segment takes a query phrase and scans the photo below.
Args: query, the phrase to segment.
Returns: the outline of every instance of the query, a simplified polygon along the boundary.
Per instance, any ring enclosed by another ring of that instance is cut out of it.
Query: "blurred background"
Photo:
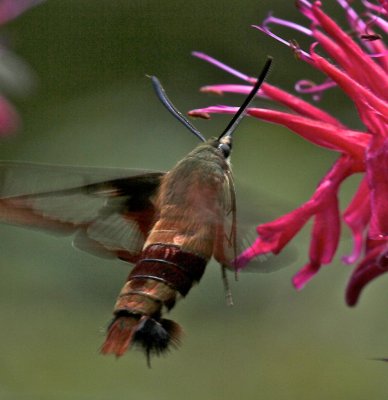
[[[387,383],[388,365],[370,358],[388,356],[387,276],[381,278],[366,288],[356,309],[347,308],[344,302],[344,290],[352,267],[341,265],[339,257],[351,249],[349,233],[344,230],[342,244],[335,262],[326,268],[299,294],[292,288],[291,277],[307,260],[310,225],[292,242],[297,260],[274,274],[241,274],[238,282],[231,282],[235,303],[233,309],[226,306],[219,268],[214,262],[210,263],[201,282],[171,313],[171,318],[183,325],[186,334],[180,349],[152,362],[152,369],[148,369],[143,355],[133,350],[118,360],[100,355],[99,351],[116,297],[130,269],[129,265],[119,261],[106,261],[72,249],[71,238],[54,238],[44,233],[0,225],[1,244],[0,271],[0,399],[58,400],[143,399],[306,399],[380,399],[388,393]],[[18,134],[0,141],[0,159],[75,165],[168,170],[198,142],[166,112],[154,95],[147,74],[157,74],[173,101],[181,111],[217,103],[240,105],[242,97],[230,95],[221,98],[198,93],[199,86],[215,83],[240,83],[236,79],[189,55],[194,50],[203,51],[250,75],[257,75],[269,53],[275,59],[269,82],[291,91],[297,79],[323,80],[321,76],[302,62],[296,60],[288,49],[250,27],[259,23],[271,9],[277,16],[305,23],[291,2],[268,0],[225,1],[73,0],[50,0],[27,12],[1,28],[1,39],[29,65],[36,76],[35,83],[22,95],[8,94],[21,116],[24,125]],[[253,221],[263,222],[289,211],[308,198],[337,155],[307,143],[285,129],[247,118],[237,132],[233,155],[234,175],[256,199]],[[353,128],[360,128],[355,110],[338,90],[325,93],[321,105]],[[205,136],[218,135],[230,120],[228,116],[216,116],[210,121],[194,121]],[[358,183],[357,176],[344,186],[340,199],[346,204]],[[324,6],[342,22],[343,16],[334,3],[327,1]]]

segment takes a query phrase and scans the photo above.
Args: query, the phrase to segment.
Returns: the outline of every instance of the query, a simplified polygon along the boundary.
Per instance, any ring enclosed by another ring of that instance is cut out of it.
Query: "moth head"
[[[232,136],[224,136],[219,139],[217,148],[220,150],[223,155],[225,159],[228,159],[231,153],[232,147]]]

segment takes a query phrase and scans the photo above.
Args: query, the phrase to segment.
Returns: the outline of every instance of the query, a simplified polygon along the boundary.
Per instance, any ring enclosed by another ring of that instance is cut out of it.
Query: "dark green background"
[[[217,264],[211,263],[202,281],[173,312],[171,317],[183,324],[186,333],[181,349],[154,361],[151,371],[140,353],[132,352],[119,360],[98,353],[116,296],[130,268],[125,263],[105,261],[71,249],[71,238],[59,239],[40,233],[1,225],[0,336],[0,399],[57,400],[146,399],[269,399],[273,400],[306,399],[382,399],[387,393],[388,366],[369,359],[388,355],[386,277],[381,278],[366,290],[357,309],[348,309],[344,303],[344,288],[353,267],[340,265],[339,257],[299,294],[293,290],[289,279],[307,259],[309,227],[298,236],[293,245],[300,257],[298,262],[274,274],[242,274],[238,282],[231,282],[236,306],[227,309]],[[291,1],[218,1],[52,0],[32,10],[3,28],[3,37],[31,67],[38,77],[35,89],[23,98],[12,96],[23,118],[23,129],[15,136],[0,142],[0,158],[65,164],[157,169],[168,169],[198,143],[161,106],[155,98],[146,74],[155,74],[161,79],[170,97],[182,111],[215,103],[240,104],[240,96],[213,97],[198,93],[198,87],[206,84],[238,81],[213,67],[191,57],[191,50],[204,51],[249,74],[256,75],[268,53],[276,58],[269,82],[290,90],[299,78],[323,79],[318,73],[294,58],[289,50],[249,26],[261,21],[270,9],[277,15],[302,21]],[[293,208],[308,198],[337,155],[305,142],[287,130],[255,120],[246,119],[237,133],[233,160],[235,176],[251,188],[259,205],[253,221],[267,220]],[[338,90],[326,94],[321,105],[355,128],[360,127],[356,112]],[[207,137],[221,132],[229,117],[216,115],[212,121],[197,121],[197,125]],[[341,194],[344,204],[348,201],[357,181],[347,182]],[[349,252],[351,244],[347,230],[339,254]],[[329,7],[343,20],[334,2],[327,1]]]

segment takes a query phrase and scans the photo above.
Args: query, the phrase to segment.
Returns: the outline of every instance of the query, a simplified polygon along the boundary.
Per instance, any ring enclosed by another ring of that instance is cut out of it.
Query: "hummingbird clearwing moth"
[[[269,57],[253,89],[219,138],[206,139],[170,102],[157,78],[151,77],[154,88],[159,98],[167,109],[194,134],[201,140],[200,144],[167,173],[109,169],[66,167],[12,162],[0,162],[0,221],[55,232],[74,234],[74,246],[83,250],[103,256],[121,259],[135,265],[119,295],[114,308],[114,317],[101,350],[105,354],[123,355],[131,346],[139,347],[146,353],[148,361],[151,355],[159,355],[178,343],[181,335],[181,327],[173,321],[163,318],[163,312],[173,308],[177,299],[186,296],[193,285],[201,279],[208,261],[213,256],[223,268],[234,268],[233,260],[237,257],[238,247],[236,224],[236,202],[232,174],[229,162],[232,145],[232,134],[258,91],[268,72],[271,62]]]

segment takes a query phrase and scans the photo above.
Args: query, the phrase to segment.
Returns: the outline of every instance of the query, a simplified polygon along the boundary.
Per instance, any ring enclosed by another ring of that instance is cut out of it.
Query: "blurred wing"
[[[224,215],[222,220],[217,224],[216,231],[216,240],[213,254],[215,259],[224,267],[235,271],[234,262],[235,258],[252,244],[257,238],[256,227],[251,224],[245,223],[237,219],[235,187],[231,170],[228,170],[225,175],[225,179],[223,193],[223,201]],[[241,272],[257,272],[266,273],[276,271],[288,265],[295,259],[295,255],[290,251],[276,255],[272,253],[263,254],[253,259]]]
[[[233,264],[233,260],[238,256],[237,235],[236,206],[236,199],[233,178],[230,168],[225,173],[225,179],[223,187],[223,203],[222,201],[223,214],[218,222],[216,226],[216,238],[213,253],[214,258],[224,267],[234,269]]]
[[[74,245],[83,250],[105,257],[118,257],[129,262],[135,262],[142,249],[146,237],[155,219],[154,197],[164,173],[156,172],[143,173],[136,170],[124,170],[78,167],[56,166],[39,164],[0,162],[0,222],[42,229],[54,233],[75,234]]]

